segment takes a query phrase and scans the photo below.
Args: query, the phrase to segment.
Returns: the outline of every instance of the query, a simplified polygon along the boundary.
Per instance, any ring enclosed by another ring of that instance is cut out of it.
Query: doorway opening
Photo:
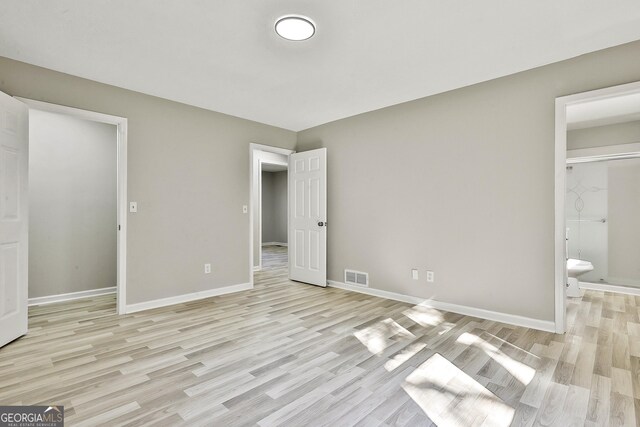
[[[39,305],[90,297],[106,312],[124,314],[126,303],[126,119],[108,115],[26,99],[18,99],[29,106],[29,174],[30,186],[29,209],[29,305]]]
[[[289,156],[294,151],[258,144],[251,144],[251,204],[250,208],[251,218],[251,257],[252,285],[253,283],[253,273],[264,269],[283,268],[288,268],[288,172]]]
[[[595,155],[583,157],[579,150],[568,150],[567,169],[567,226],[568,280],[567,295],[570,299],[580,297],[583,289],[588,289],[634,295],[640,295],[640,214],[640,143],[632,143],[614,147],[621,153],[606,155]],[[609,130],[625,128],[631,125],[636,127],[640,137],[640,121],[608,125]]]
[[[640,233],[640,169],[640,82],[556,98],[555,175],[555,320],[557,333],[564,333],[566,329],[567,298],[580,297],[580,289],[592,289],[640,295],[640,253],[636,240]]]
[[[259,248],[261,250],[260,265],[261,269],[281,268],[289,263],[287,251],[288,242],[288,168],[285,164],[261,163],[260,211],[261,215],[260,230],[261,244]]]
[[[262,181],[263,165],[270,167],[287,167],[287,238],[286,265],[280,265],[281,271],[274,275],[279,278],[323,287],[327,286],[327,150],[322,148],[296,153],[290,150],[250,143],[250,254],[249,263],[250,283],[254,287],[254,273],[263,269],[263,248]],[[273,261],[284,260],[285,251],[281,250],[277,255],[268,250],[267,255],[276,255]],[[284,244],[276,247],[284,248]]]

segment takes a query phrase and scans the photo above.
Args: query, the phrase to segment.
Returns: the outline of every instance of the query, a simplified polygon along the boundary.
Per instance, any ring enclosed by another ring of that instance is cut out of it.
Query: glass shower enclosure
[[[568,257],[589,261],[593,264],[594,270],[580,277],[581,282],[601,283],[640,287],[640,158],[575,163],[567,165],[567,182],[566,217]]]

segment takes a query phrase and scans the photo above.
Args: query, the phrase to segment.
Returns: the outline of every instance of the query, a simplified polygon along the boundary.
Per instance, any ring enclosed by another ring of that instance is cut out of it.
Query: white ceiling
[[[640,93],[601,99],[572,105],[568,105],[566,114],[567,122],[567,129],[572,130],[640,120]]]
[[[640,39],[640,0],[488,0],[480,1],[458,0],[244,0],[240,1],[190,0],[173,1],[147,0],[1,0],[0,5],[0,55],[82,77],[297,131],[341,118],[506,75],[627,42]],[[318,24],[314,38],[303,42],[287,42],[276,35],[272,26],[279,16],[295,12],[309,16]]]

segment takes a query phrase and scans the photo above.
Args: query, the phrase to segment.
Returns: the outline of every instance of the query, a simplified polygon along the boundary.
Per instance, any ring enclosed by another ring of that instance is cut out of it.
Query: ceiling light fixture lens
[[[311,38],[315,33],[315,25],[311,19],[300,15],[287,15],[278,19],[275,24],[275,32],[282,37],[288,40],[295,41],[302,41]]]

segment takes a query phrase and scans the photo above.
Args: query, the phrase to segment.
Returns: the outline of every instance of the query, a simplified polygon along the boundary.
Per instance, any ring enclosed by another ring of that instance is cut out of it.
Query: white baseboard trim
[[[73,300],[109,294],[116,293],[117,287],[107,287],[98,289],[75,292],[48,296],[29,298],[28,301],[28,305],[31,306],[47,304],[53,303]]]
[[[261,266],[254,266],[253,269],[254,272],[259,271],[261,270]]]
[[[625,278],[621,278],[609,276],[607,279],[607,284],[610,284],[616,286],[636,286],[640,287],[640,280],[637,280]]]
[[[221,295],[252,289],[253,285],[250,283],[243,283],[245,284],[232,285],[208,290],[164,298],[127,305],[125,311],[126,314],[157,308],[178,304]]]
[[[551,321],[540,320],[517,315],[509,314],[477,308],[455,304],[417,297],[371,288],[350,285],[340,282],[332,281],[328,281],[329,286],[351,291],[412,304],[417,304],[436,309],[498,322],[550,332],[556,332],[555,323]]]
[[[262,243],[262,246],[280,246],[287,247],[288,245],[288,243],[278,242],[266,242]]]
[[[583,282],[579,282],[580,289],[601,291],[612,292],[629,295],[640,296],[640,288],[635,288],[626,286],[598,283]]]

